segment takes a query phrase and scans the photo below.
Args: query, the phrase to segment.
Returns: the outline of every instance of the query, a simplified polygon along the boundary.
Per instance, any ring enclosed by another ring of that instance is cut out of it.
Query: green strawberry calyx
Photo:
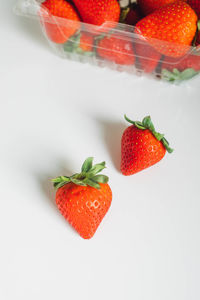
[[[193,68],[188,68],[183,71],[182,72],[175,68],[174,68],[172,72],[168,71],[167,69],[163,69],[162,72],[162,78],[167,81],[176,82],[174,81],[180,82],[184,80],[186,80],[190,79],[199,74],[199,72],[194,70]]]
[[[94,51],[85,51],[83,50],[79,47],[80,43],[81,34],[79,31],[79,33],[69,38],[69,39],[64,45],[64,51],[70,53],[76,52],[75,53],[90,57],[94,56]]]
[[[107,183],[109,180],[108,176],[100,174],[97,173],[101,172],[101,171],[106,168],[105,163],[106,162],[103,162],[93,165],[93,157],[88,157],[84,162],[81,169],[81,173],[77,173],[69,177],[67,176],[60,176],[51,180],[53,183],[55,188],[57,189],[69,183],[73,183],[77,185],[84,186],[90,186],[94,188],[99,189],[101,188],[100,183]]]
[[[164,136],[164,134],[161,134],[156,131],[154,126],[153,124],[150,116],[146,116],[142,121],[143,122],[137,121],[133,121],[129,119],[125,114],[124,116],[125,120],[137,127],[139,129],[144,130],[148,129],[154,136],[158,141],[162,142],[163,145],[166,149],[168,153],[172,153],[173,151],[173,149],[169,147],[169,143]]]

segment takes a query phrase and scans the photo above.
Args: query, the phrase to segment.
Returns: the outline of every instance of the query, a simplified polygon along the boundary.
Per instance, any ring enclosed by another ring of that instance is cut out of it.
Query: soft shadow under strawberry
[[[125,123],[124,125],[123,122],[113,122],[106,120],[101,119],[103,120],[98,120],[102,128],[103,139],[105,143],[105,145],[108,151],[113,164],[118,171],[120,171],[121,151],[121,139],[123,132],[127,127]]]

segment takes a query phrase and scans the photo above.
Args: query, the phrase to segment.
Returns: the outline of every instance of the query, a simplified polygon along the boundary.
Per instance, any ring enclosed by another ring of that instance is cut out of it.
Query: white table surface
[[[0,300],[7,300],[81,300],[200,300],[200,294],[200,175],[199,140],[200,122],[200,76],[183,85],[177,86],[115,72],[61,59],[52,52],[35,21],[14,16],[12,12],[13,0],[1,2],[0,23],[1,48],[0,53],[0,83],[1,87],[0,126],[1,137],[0,158],[0,233],[1,239],[0,254]],[[107,165],[106,174],[110,175],[110,185],[113,191],[113,201],[110,209],[93,239],[85,241],[75,233],[59,213],[54,203],[54,191],[48,179],[64,173],[68,175],[78,171],[83,161],[87,156],[95,156],[95,163],[106,159]],[[124,113],[134,119],[141,119],[146,115],[151,115],[156,127],[165,134],[175,151],[171,156],[167,154],[161,162],[153,167],[130,177],[125,177],[119,173],[120,153],[120,140],[123,130],[127,125],[123,118]]]

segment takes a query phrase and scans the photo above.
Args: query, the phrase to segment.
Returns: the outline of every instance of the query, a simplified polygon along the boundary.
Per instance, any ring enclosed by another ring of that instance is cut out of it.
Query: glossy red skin
[[[178,57],[182,56],[187,53],[193,40],[196,33],[197,25],[197,17],[194,11],[188,4],[183,1],[177,1],[161,8],[152,13],[141,20],[136,24],[136,33],[141,34],[156,50],[162,54],[173,57]]]
[[[165,57],[162,63],[162,69],[166,69],[169,71],[173,71],[173,69],[178,69],[179,71],[183,71],[186,69],[191,68],[195,70],[196,72],[200,71],[200,53],[199,55],[195,55],[189,54],[188,56],[181,58],[183,59],[177,58]]]
[[[156,68],[162,56],[159,52],[154,49],[150,44],[146,43],[143,41],[138,40],[135,44],[135,51],[139,61],[139,68],[145,72],[146,73],[152,73]]]
[[[64,0],[46,0],[46,1],[42,3],[42,9],[47,9],[51,15],[47,18],[46,15],[41,9],[40,15],[41,19],[44,24],[47,35],[50,40],[56,43],[61,44],[65,43],[69,38],[70,37],[76,33],[76,32],[80,27],[80,20],[78,15],[71,4]],[[55,23],[55,17],[58,17],[75,21],[77,21],[72,24],[70,22],[70,26],[66,21],[66,26],[63,26],[63,22],[62,21],[62,25],[58,18]]]
[[[138,0],[138,5],[139,5],[141,10],[144,15],[145,16],[146,16],[152,13],[156,10],[159,9],[164,6],[177,1],[178,0]]]
[[[198,17],[199,20],[200,18],[200,0],[187,0],[187,3],[193,8],[196,13]]]
[[[114,22],[118,22],[120,17],[120,6],[117,0],[73,0],[74,3],[80,14],[83,21],[83,22],[94,25],[101,26],[106,22],[109,21]],[[115,24],[108,25],[108,29],[115,27]],[[104,31],[103,27],[101,31]]]
[[[97,48],[97,52],[99,56],[103,58],[121,65],[133,65],[135,62],[135,56],[132,43],[123,39],[119,36],[115,35],[111,35],[111,36],[106,37],[101,40],[100,41]]]
[[[89,186],[80,186],[73,183],[68,183],[62,187],[57,190],[56,197],[56,203],[61,213],[64,217],[71,225],[78,232],[82,238],[87,239],[92,238],[105,215],[109,209],[112,199],[112,192],[108,184],[100,184],[101,188],[100,190],[94,188]]]
[[[157,163],[165,156],[166,150],[162,143],[163,142],[158,141],[148,129],[143,130],[139,129],[134,125],[130,126],[124,131],[121,142],[121,171],[124,176],[132,175],[145,169]]]

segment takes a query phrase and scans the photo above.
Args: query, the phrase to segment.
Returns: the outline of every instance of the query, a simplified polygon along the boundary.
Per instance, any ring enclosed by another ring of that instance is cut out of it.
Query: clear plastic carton
[[[150,39],[146,40],[137,32],[134,27],[124,24],[107,22],[101,26],[91,25],[53,16],[40,4],[44,1],[38,0],[18,0],[14,10],[16,14],[36,19],[40,22],[42,30],[51,46],[59,56],[77,61],[84,62],[103,67],[108,67],[118,71],[127,72],[132,74],[145,75],[151,76],[158,79],[162,79],[170,81],[180,81],[191,78],[199,73],[200,69],[200,50],[195,47],[182,46],[177,44],[173,44],[163,41]],[[179,57],[174,58],[163,55],[157,50],[160,49],[179,49],[180,53]],[[70,31],[70,37],[67,36]]]

